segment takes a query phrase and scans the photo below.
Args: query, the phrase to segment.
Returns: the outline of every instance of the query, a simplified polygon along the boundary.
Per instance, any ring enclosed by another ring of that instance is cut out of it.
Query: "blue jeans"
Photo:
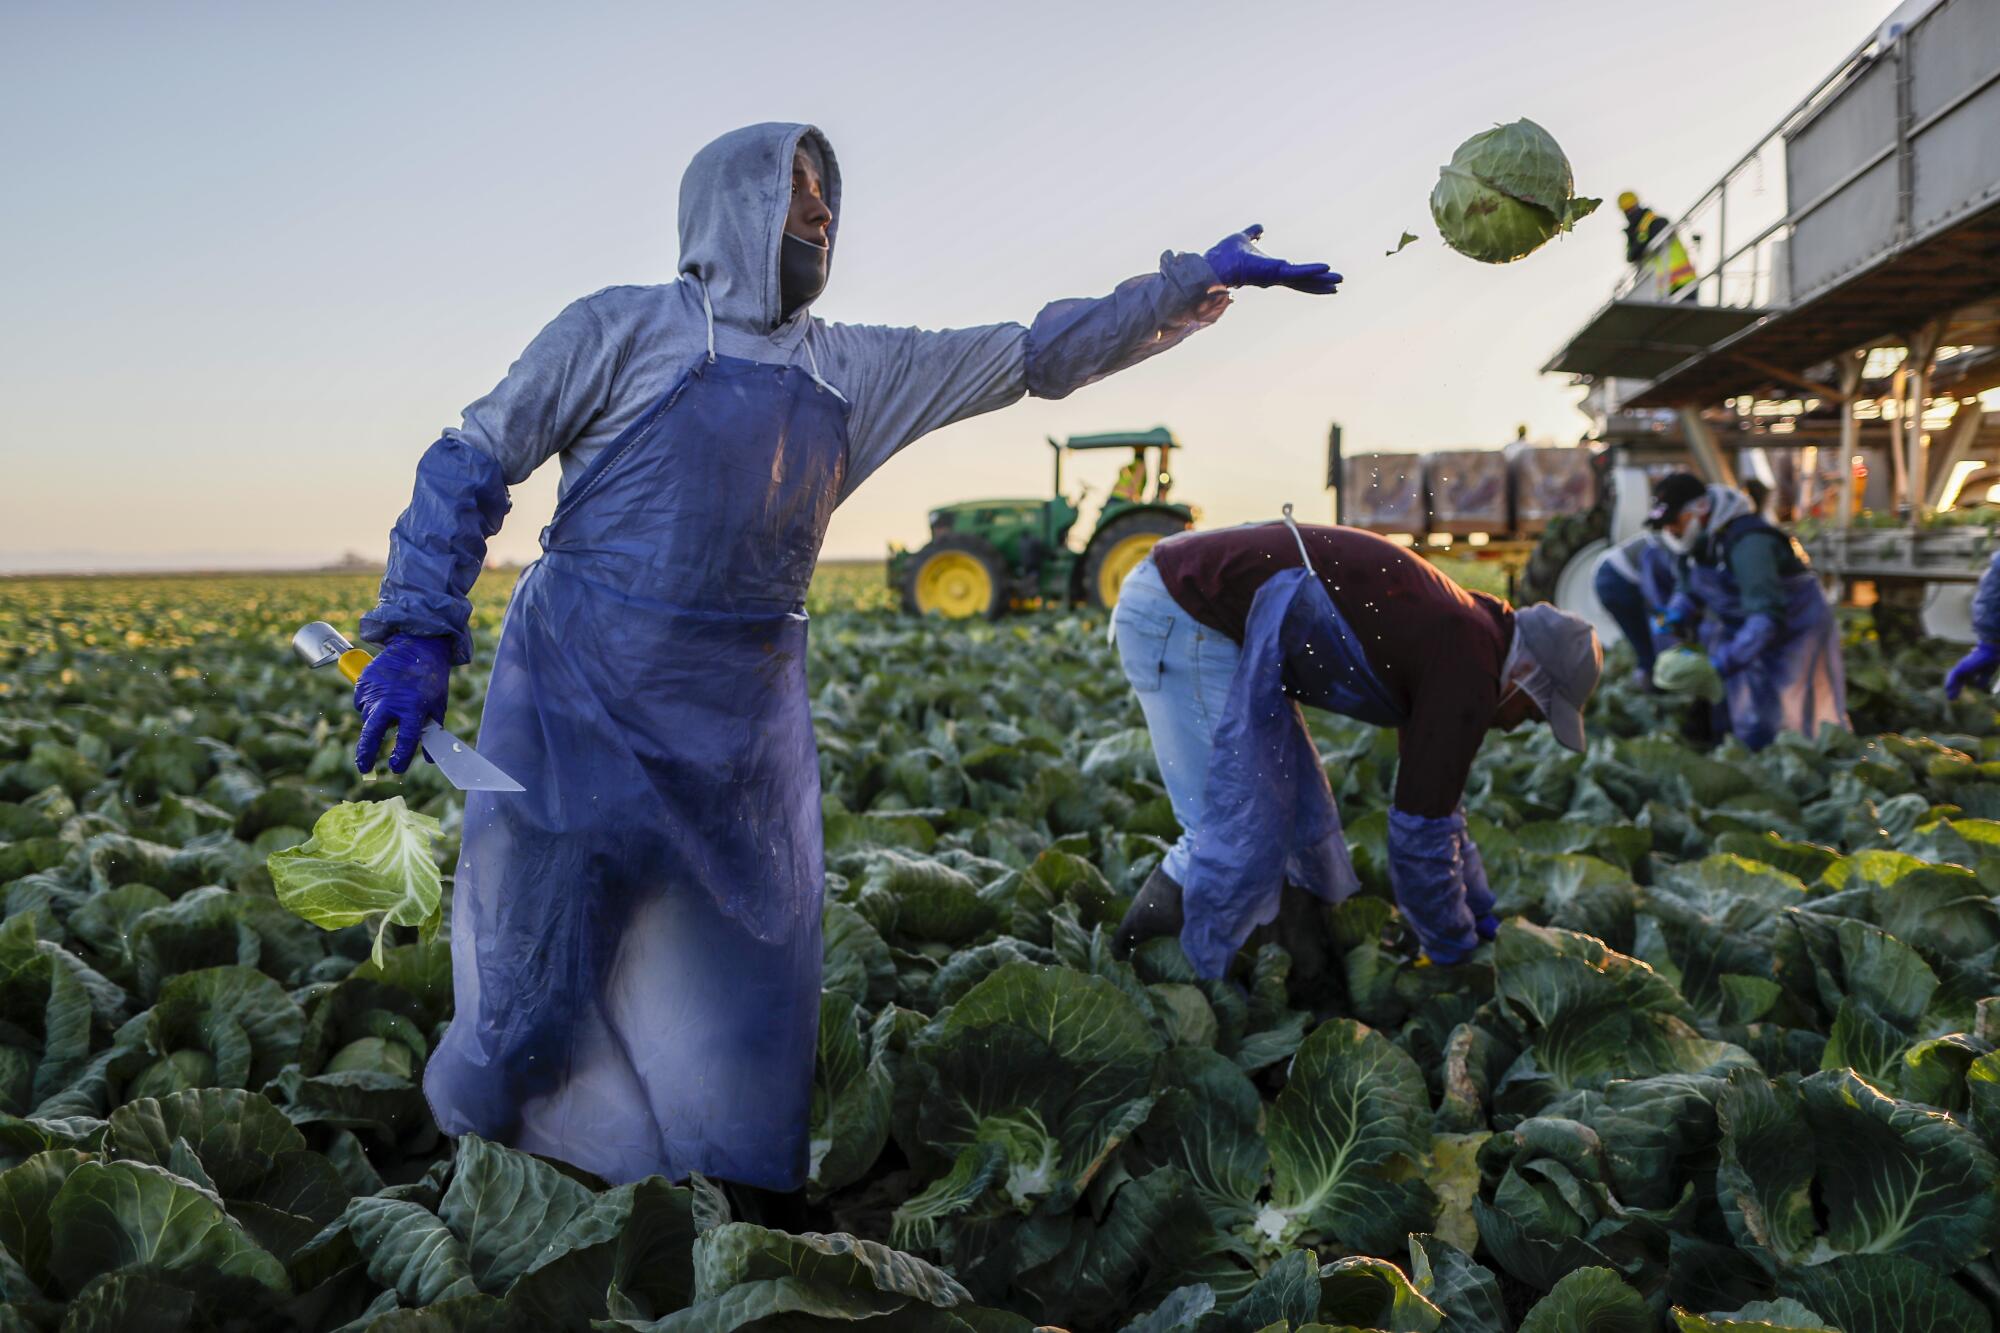
[[[1171,599],[1149,556],[1123,581],[1112,617],[1112,630],[1126,677],[1137,693],[1147,723],[1160,773],[1182,833],[1160,867],[1178,883],[1185,885],[1192,844],[1201,824],[1206,778],[1214,731],[1224,711],[1240,654],[1240,646],[1227,636],[1198,622]]]
[[[1600,603],[1612,617],[1631,646],[1640,671],[1650,680],[1656,656],[1647,601],[1639,585],[1621,575],[1606,561],[1599,564],[1594,575],[1594,590]]]

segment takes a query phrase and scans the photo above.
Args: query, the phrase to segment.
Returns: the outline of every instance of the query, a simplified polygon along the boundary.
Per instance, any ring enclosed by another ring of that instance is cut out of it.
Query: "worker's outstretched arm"
[[[1167,252],[1156,272],[1128,279],[1104,297],[1056,300],[1043,308],[1031,325],[1001,324],[943,331],[835,324],[817,330],[828,377],[854,404],[849,421],[850,452],[843,494],[848,494],[901,448],[944,425],[1009,405],[1026,394],[1053,399],[1156,355],[1217,320],[1228,303],[1227,288],[1239,285],[1282,286],[1326,295],[1340,279],[1323,265],[1289,264],[1258,253],[1254,244],[1259,228],[1228,237],[1205,255]]]

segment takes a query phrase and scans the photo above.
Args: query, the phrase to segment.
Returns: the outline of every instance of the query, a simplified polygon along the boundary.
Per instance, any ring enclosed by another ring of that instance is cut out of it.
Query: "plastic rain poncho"
[[[1055,302],[1033,322],[938,332],[824,324],[805,311],[780,319],[777,264],[794,152],[804,142],[818,155],[837,240],[841,176],[829,145],[808,125],[761,124],[726,135],[696,156],[681,184],[681,278],[663,286],[610,288],[569,306],[419,464],[415,496],[396,527],[380,602],[362,624],[371,640],[406,633],[452,637],[457,661],[470,657],[467,596],[514,485],[550,456],[562,459],[561,501],[507,609],[478,746],[527,790],[469,797],[451,920],[456,1019],[427,1066],[425,1086],[440,1125],[567,1161],[616,1182],[694,1172],[776,1190],[803,1184],[820,978],[822,863],[818,770],[806,696],[804,596],[832,509],[897,449],[932,429],[1033,393],[1054,398],[1169,347],[1193,330],[1214,276],[1199,256],[1173,255],[1104,299]]]

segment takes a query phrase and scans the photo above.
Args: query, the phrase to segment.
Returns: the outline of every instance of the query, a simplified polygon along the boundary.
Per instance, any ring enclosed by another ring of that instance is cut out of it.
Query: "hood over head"
[[[1749,497],[1741,490],[1732,486],[1710,485],[1707,492],[1709,511],[1706,522],[1706,532],[1712,535],[1718,533],[1730,522],[1754,511],[1755,507]]]
[[[829,264],[838,233],[841,191],[839,167],[830,144],[817,128],[803,124],[766,122],[728,132],[697,152],[682,177],[678,213],[681,274],[693,275],[705,285],[717,322],[764,335],[781,325],[779,261],[784,228],[791,201],[791,170],[795,151],[802,145],[820,168],[824,198],[832,217],[828,225]],[[810,303],[794,314],[802,317]]]

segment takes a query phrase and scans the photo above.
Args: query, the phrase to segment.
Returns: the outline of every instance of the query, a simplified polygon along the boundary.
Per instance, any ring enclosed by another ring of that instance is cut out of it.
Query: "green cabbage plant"
[[[1473,136],[1458,147],[1431,194],[1431,211],[1445,241],[1457,251],[1481,262],[1502,263],[1522,258],[1596,209],[1601,200],[1574,197],[1571,165],[1555,140],[1537,123],[1524,119]]]

